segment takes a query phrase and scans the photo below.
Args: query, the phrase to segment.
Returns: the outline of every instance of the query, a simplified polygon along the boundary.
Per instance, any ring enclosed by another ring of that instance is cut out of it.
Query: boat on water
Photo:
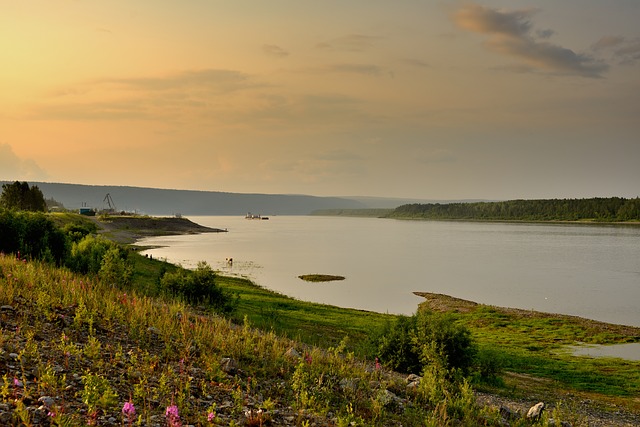
[[[253,214],[250,212],[246,214],[245,219],[249,219],[264,220],[268,220],[269,218],[269,217]]]

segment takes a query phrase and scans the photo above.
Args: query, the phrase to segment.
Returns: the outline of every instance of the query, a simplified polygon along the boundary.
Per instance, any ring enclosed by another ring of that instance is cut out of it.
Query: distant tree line
[[[411,204],[400,206],[387,216],[393,218],[444,219],[499,220],[548,221],[572,221],[589,220],[606,222],[635,221],[640,220],[640,198],[627,199],[618,197],[609,198],[565,199],[515,200],[496,202],[459,203],[443,204]]]
[[[2,184],[2,193],[0,196],[0,206],[7,209],[31,211],[38,211],[45,212],[47,209],[47,204],[41,190],[36,186],[30,187],[27,182],[23,182],[15,181],[13,184]]]

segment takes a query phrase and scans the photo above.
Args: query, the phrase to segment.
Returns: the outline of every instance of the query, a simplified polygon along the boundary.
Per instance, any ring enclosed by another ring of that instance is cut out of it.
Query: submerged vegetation
[[[411,317],[361,311],[299,301],[271,292],[240,278],[221,277],[203,262],[193,271],[142,256],[128,247],[96,235],[95,223],[73,214],[49,215],[0,210],[0,416],[1,425],[249,425],[277,425],[390,426],[505,425],[505,414],[496,406],[479,405],[474,389],[516,396],[531,404],[543,399],[552,405],[537,421],[528,420],[522,415],[508,415],[508,425],[550,425],[550,418],[584,426],[585,412],[563,404],[587,399],[602,410],[625,408],[631,418],[640,411],[634,397],[640,392],[639,363],[616,360],[602,361],[556,352],[563,345],[578,341],[608,343],[640,340],[637,328],[597,327],[556,317],[526,316],[481,305],[467,310],[446,310],[427,304]]]

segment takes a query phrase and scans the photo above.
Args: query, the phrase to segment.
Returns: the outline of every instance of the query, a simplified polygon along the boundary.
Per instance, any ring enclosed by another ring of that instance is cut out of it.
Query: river
[[[263,287],[303,300],[374,311],[401,314],[413,314],[422,299],[414,295],[414,291],[441,293],[486,304],[573,315],[619,324],[640,326],[640,227],[626,226],[505,223],[442,221],[416,221],[368,218],[306,216],[276,216],[266,220],[248,220],[240,216],[196,216],[188,218],[202,225],[225,229],[229,232],[146,238],[138,244],[161,246],[144,252],[187,267],[194,267],[198,261],[205,261],[222,273],[247,277]],[[344,276],[346,280],[320,283],[305,282],[297,276],[316,273]],[[233,258],[233,265],[226,263],[226,258]]]

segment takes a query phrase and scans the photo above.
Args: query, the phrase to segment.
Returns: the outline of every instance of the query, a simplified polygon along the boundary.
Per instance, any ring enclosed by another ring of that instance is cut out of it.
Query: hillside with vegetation
[[[470,220],[543,221],[621,222],[640,222],[640,198],[629,199],[617,197],[611,198],[565,199],[520,200],[489,202],[436,204],[410,204],[399,206],[386,217],[392,218],[405,219],[447,219]]]
[[[581,322],[557,316],[538,316],[458,303],[434,304],[433,296],[425,295],[427,303],[412,316],[395,316],[303,302],[264,289],[244,279],[221,276],[203,262],[194,271],[140,255],[134,248],[103,237],[101,223],[79,215],[0,209],[0,425],[82,426],[86,425],[199,426],[478,426],[570,425],[575,426],[636,425],[640,420],[637,396],[640,391],[640,362],[580,358],[558,350],[564,345],[581,342],[612,343],[640,341],[639,329]],[[548,408],[538,417],[527,417],[527,409],[542,400]]]

